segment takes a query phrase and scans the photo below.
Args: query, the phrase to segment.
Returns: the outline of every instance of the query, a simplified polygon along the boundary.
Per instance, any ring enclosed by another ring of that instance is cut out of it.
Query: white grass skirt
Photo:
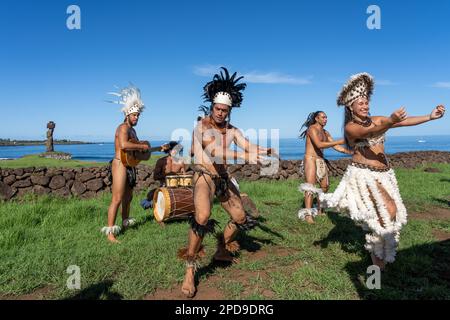
[[[371,232],[366,237],[366,242],[365,247],[367,250],[386,262],[394,262],[399,240],[400,231],[402,227],[407,221],[407,213],[400,194],[394,171],[391,169],[386,172],[379,172],[364,168],[360,168],[349,165],[340,182],[336,189],[333,193],[325,193],[320,189],[308,183],[301,184],[299,190],[303,192],[309,191],[318,195],[322,208],[333,208],[345,213],[349,214],[350,218],[358,224],[362,224],[363,229]],[[378,188],[377,181],[383,187],[394,201],[397,208],[396,216],[395,220],[391,220],[381,193]],[[379,218],[380,216],[384,226],[380,225]],[[372,194],[374,201],[369,195]]]

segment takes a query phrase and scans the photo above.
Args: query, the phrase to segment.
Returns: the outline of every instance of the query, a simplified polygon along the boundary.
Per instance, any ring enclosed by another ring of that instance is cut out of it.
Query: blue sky
[[[377,83],[371,106],[373,115],[387,115],[400,106],[405,106],[411,115],[428,114],[439,102],[447,105],[450,100],[450,2],[445,0],[425,1],[381,1],[377,0],[313,1],[122,1],[23,1],[2,0],[0,14],[0,82],[2,97],[0,104],[3,120],[0,130],[0,138],[44,139],[47,120],[56,121],[55,138],[81,139],[92,141],[112,141],[115,128],[123,119],[118,106],[103,101],[111,98],[105,93],[114,89],[114,85],[125,86],[131,81],[140,88],[147,108],[137,128],[139,137],[149,139],[167,139],[175,128],[191,129],[201,104],[202,87],[211,77],[211,73],[223,65],[246,76],[247,87],[242,108],[233,111],[233,124],[243,129],[280,129],[280,137],[295,137],[308,112],[321,109],[329,115],[328,130],[336,137],[341,136],[342,110],[336,107],[336,94],[351,74],[365,71],[373,75]],[[450,134],[448,117],[422,126],[392,130],[391,135],[415,135]],[[366,27],[367,7],[376,3],[381,9],[381,30],[370,30]],[[67,30],[67,6],[75,4],[81,8],[81,30]]]

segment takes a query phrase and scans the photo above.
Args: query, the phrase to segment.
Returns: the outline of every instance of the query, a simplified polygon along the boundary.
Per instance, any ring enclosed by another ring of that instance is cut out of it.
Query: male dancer
[[[299,135],[302,139],[306,138],[305,145],[304,168],[306,182],[314,185],[318,183],[324,192],[327,192],[329,187],[328,170],[326,161],[324,158],[322,149],[327,148],[332,148],[339,152],[347,154],[353,153],[340,145],[345,144],[344,139],[334,141],[330,134],[324,128],[327,123],[327,115],[322,111],[317,111],[309,114],[308,118],[302,126],[307,128]],[[305,191],[305,208],[298,211],[299,218],[303,219],[309,223],[314,224],[314,216],[322,213],[319,201],[317,204],[317,209],[312,208],[313,202],[313,196],[311,192]]]
[[[209,220],[211,213],[212,202],[215,194],[223,208],[230,214],[231,219],[225,227],[223,234],[218,237],[219,242],[214,260],[234,262],[233,254],[239,250],[239,244],[233,240],[239,230],[245,231],[254,227],[256,223],[244,210],[238,189],[231,180],[227,172],[227,160],[243,159],[248,163],[256,164],[260,162],[262,155],[268,155],[272,150],[251,144],[240,131],[229,123],[230,114],[233,107],[240,107],[243,97],[241,91],[245,89],[246,84],[236,84],[242,77],[235,79],[236,73],[230,76],[226,68],[222,68],[225,74],[215,75],[212,81],[206,84],[204,88],[204,100],[211,103],[210,114],[198,122],[193,135],[194,173],[194,195],[195,213],[190,220],[191,228],[189,232],[189,238],[188,247],[179,251],[179,256],[186,259],[186,272],[181,291],[188,297],[194,297],[196,289],[194,281],[195,273],[199,265],[197,259],[202,253],[201,243],[205,235],[214,231],[216,220]],[[243,152],[234,151],[229,148],[232,142],[244,150]]]

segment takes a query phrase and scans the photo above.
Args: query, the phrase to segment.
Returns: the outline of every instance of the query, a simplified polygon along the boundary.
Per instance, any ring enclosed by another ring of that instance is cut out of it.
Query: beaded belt
[[[351,165],[355,167],[364,169],[368,169],[372,171],[381,172],[386,172],[390,170],[392,168],[389,166],[385,167],[387,168],[382,168],[369,165],[355,162],[352,162]]]

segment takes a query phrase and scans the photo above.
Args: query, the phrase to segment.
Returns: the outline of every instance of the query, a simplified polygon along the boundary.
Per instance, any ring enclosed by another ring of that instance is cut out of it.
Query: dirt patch
[[[269,273],[276,271],[280,271],[288,268],[293,271],[302,265],[300,263],[296,263],[291,266],[277,267],[269,266],[263,270],[252,271],[246,270],[230,270],[226,272],[224,276],[212,275],[205,279],[200,279],[197,289],[197,293],[192,300],[221,300],[225,299],[225,295],[220,288],[221,283],[228,280],[242,284],[244,289],[241,295],[244,297],[256,292],[265,297],[270,299],[274,297],[274,292],[269,289],[255,287],[253,280],[259,278],[264,281],[269,278]],[[263,260],[270,256],[284,257],[292,254],[298,250],[282,247],[267,247],[269,248],[251,252],[242,252],[242,257],[251,261],[256,261]],[[144,297],[145,300],[188,300],[181,292],[181,282],[168,289],[157,289],[155,292]]]
[[[0,295],[0,300],[44,300],[48,298],[54,290],[55,289],[51,286],[47,286],[45,287],[39,288],[32,292],[32,293],[20,295],[8,295],[10,294],[4,295]]]
[[[419,213],[415,213],[415,212],[408,214],[409,218],[413,219],[422,220],[450,220],[450,209],[440,208],[433,208],[429,210],[430,211]]]
[[[152,294],[145,296],[143,300],[224,300],[225,298],[224,294],[220,290],[217,286],[218,284],[218,276],[212,276],[207,279],[200,282],[197,288],[197,292],[194,298],[190,299],[186,298],[181,291],[181,283],[169,289],[158,289]]]
[[[442,241],[450,240],[450,233],[443,230],[438,229],[434,229],[433,228],[432,233],[437,240]]]

